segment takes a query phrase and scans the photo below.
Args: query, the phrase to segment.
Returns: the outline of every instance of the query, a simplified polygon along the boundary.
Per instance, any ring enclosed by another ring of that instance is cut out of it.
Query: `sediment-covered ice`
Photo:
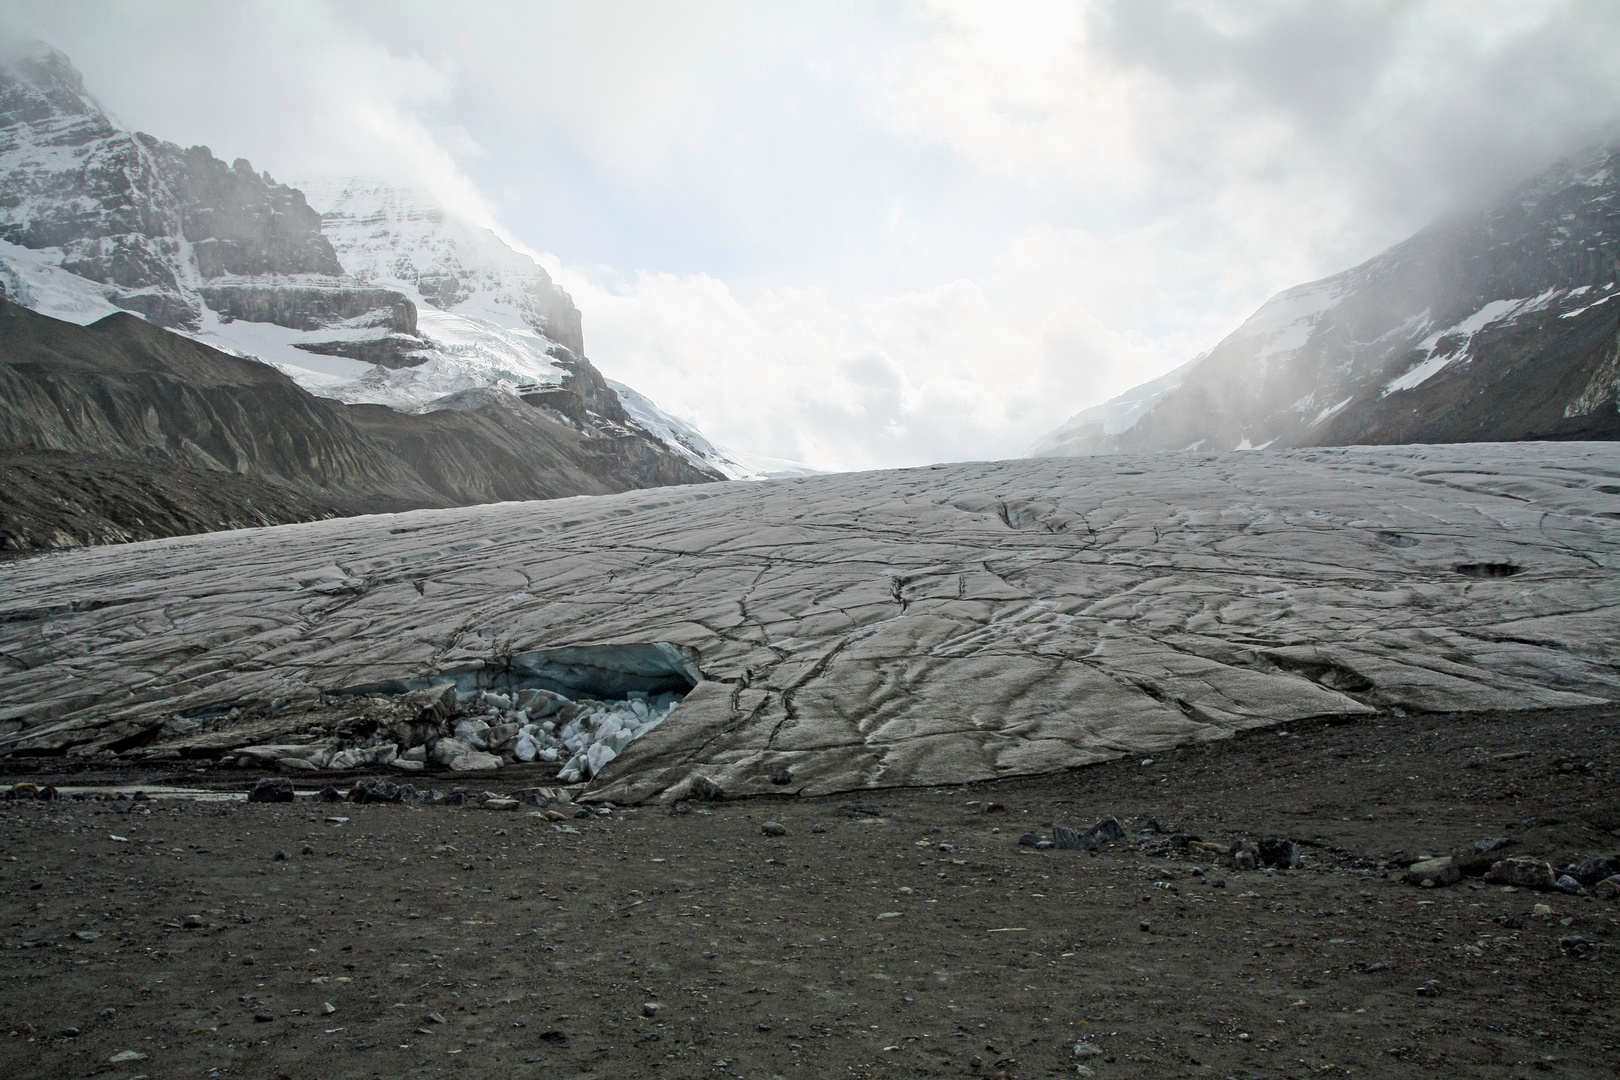
[[[220,714],[233,707],[266,728],[360,688],[454,677],[469,691],[501,692],[507,670],[578,680],[585,696],[622,701],[589,724],[547,729],[531,711],[522,753],[556,751],[543,772],[591,772],[592,790],[619,802],[680,793],[699,772],[731,791],[833,791],[869,786],[945,783],[1055,769],[1315,715],[1397,717],[1398,710],[1456,711],[1580,706],[1620,701],[1620,445],[1563,443],[1169,454],[965,464],[347,519],[69,552],[7,563],[0,581],[0,753],[130,753],[172,745],[189,753],[250,744]],[[684,660],[697,682],[657,725],[644,722],[624,687],[656,696]]]

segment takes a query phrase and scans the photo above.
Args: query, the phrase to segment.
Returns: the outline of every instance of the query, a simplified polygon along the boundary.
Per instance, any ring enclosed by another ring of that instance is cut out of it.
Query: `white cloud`
[[[1365,258],[1446,210],[1487,196],[1618,112],[1620,9],[1599,0],[1413,0],[1407,3],[1155,0],[999,3],[923,0],[899,9],[704,2],[489,3],[451,8],[366,0],[251,0],[233,6],[164,0],[79,6],[19,0],[0,12],[0,29],[43,36],[71,54],[95,90],[128,124],[287,176],[364,174],[425,187],[462,214],[545,251],[585,314],[587,348],[596,364],[734,448],[842,468],[1011,455],[1072,413],[1177,365],[1215,342],[1273,292]]]

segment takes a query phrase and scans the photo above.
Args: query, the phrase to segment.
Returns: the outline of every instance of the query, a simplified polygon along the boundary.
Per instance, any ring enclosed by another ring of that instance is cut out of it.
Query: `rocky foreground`
[[[292,797],[294,782],[184,761],[108,769],[93,762],[10,762],[7,781],[57,787],[55,800],[24,786],[1,804],[0,1073],[13,1077],[270,1076],[1002,1077],[1612,1077],[1618,1069],[1620,884],[1596,875],[1620,867],[1614,708],[1585,709],[1309,722],[1192,748],[1011,781],[800,799],[683,800],[672,807],[575,806],[562,790],[378,774],[341,784],[299,776],[294,802],[243,802],[245,791]],[[175,784],[232,794],[237,801],[176,800],[161,793]],[[1455,857],[1444,875],[1424,856]]]

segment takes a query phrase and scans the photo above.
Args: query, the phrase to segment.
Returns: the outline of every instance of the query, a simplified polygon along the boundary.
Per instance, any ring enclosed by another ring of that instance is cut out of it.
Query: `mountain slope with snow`
[[[532,428],[524,408],[600,444],[593,453],[606,472],[592,479],[618,489],[628,475],[652,484],[719,479],[739,473],[639,425],[585,355],[580,312],[540,265],[484,228],[460,220],[423,195],[373,182],[347,181],[312,188],[318,204],[240,159],[227,166],[204,147],[185,148],[118,127],[90,95],[67,57],[46,45],[0,64],[0,284],[15,302],[57,319],[84,325],[126,310],[227,353],[269,363],[311,393],[353,405],[379,405],[407,413],[483,411],[501,439]],[[459,491],[530,491],[531,485],[469,474],[463,460],[449,464]],[[510,459],[482,444],[476,456],[488,462]],[[513,447],[528,469],[545,464]]]
[[[1620,145],[1610,144],[1558,163],[1482,213],[1438,224],[1351,270],[1280,293],[1215,348],[1179,370],[1074,417],[1031,447],[1032,457],[1182,449],[1223,450],[1294,446],[1620,437],[1620,304],[1609,303],[1620,290]]]

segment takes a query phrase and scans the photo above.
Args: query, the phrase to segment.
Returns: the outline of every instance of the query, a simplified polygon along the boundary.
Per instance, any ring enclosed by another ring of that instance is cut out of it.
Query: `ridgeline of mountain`
[[[611,492],[713,479],[642,432],[609,437],[584,434],[548,409],[493,390],[469,391],[420,414],[373,405],[349,405],[313,396],[270,365],[227,354],[123,312],[84,326],[56,320],[0,299],[0,551],[16,552],[374,512]]]
[[[15,471],[29,452],[47,456],[13,475],[17,491],[45,491],[71,455],[93,456],[103,487],[79,483],[61,543],[173,533],[184,520],[202,528],[387,508],[563,496],[724,478],[715,464],[632,416],[586,356],[579,311],[536,261],[412,193],[355,182],[323,188],[327,219],[298,191],[239,159],[228,166],[205,147],[185,148],[118,127],[91,96],[66,56],[42,44],[0,65],[0,286],[9,300],[87,331],[8,316],[0,356],[7,381],[0,451]],[[238,515],[208,484],[161,480],[168,510],[142,518],[137,483],[113,476],[108,462],[151,462],[157,454],[178,469],[233,473],[236,485],[270,483],[278,493]],[[49,511],[39,504],[11,546],[50,545]],[[198,349],[130,327],[122,311],[212,347]],[[109,492],[108,526],[97,526],[96,489]]]
[[[1172,373],[1078,414],[1034,445],[1031,457],[1190,449],[1218,450],[1333,445],[1620,438],[1620,304],[1612,302],[1620,292],[1620,148],[1611,144],[1560,162],[1510,193],[1490,210],[1437,224],[1351,270],[1279,293],[1214,349]]]

